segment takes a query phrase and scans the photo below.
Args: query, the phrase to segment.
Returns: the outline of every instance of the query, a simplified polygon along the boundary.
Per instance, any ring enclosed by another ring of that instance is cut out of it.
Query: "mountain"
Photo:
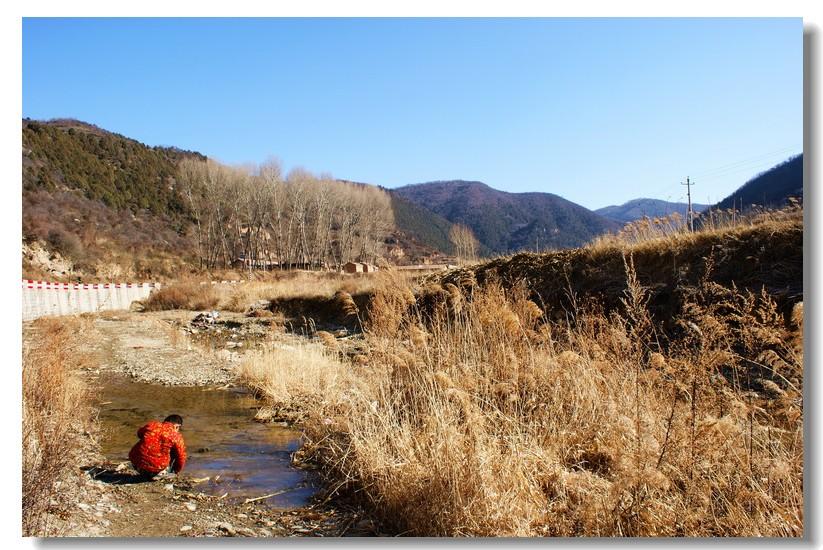
[[[202,154],[170,147],[149,147],[135,140],[102,129],[93,125],[70,119],[61,119],[45,122],[24,120],[22,130],[23,158],[23,190],[43,189],[49,191],[60,189],[76,189],[89,199],[102,201],[106,206],[134,211],[147,210],[157,215],[168,215],[175,218],[185,215],[185,207],[178,193],[174,191],[173,186],[177,163],[184,158],[193,157],[206,160]]]
[[[712,208],[729,209],[736,205],[737,209],[747,209],[754,205],[770,207],[779,207],[785,205],[790,197],[803,198],[803,154],[801,153],[752,178],[733,193]]]
[[[182,198],[175,189],[175,177],[178,163],[185,158],[207,159],[202,154],[170,147],[151,147],[137,141],[84,122],[70,119],[39,121],[24,119],[22,123],[22,226],[24,240],[34,245],[38,241],[45,244],[49,254],[71,263],[75,274],[88,278],[129,277],[143,279],[176,275],[191,264],[194,244],[187,233],[191,218]],[[23,274],[32,277],[50,277],[56,273],[44,271],[24,258]]]
[[[667,202],[662,200],[646,198],[639,198],[627,202],[619,206],[615,205],[601,208],[593,211],[603,216],[622,223],[628,223],[645,217],[654,218],[663,217],[676,212],[685,216],[688,208],[688,203]],[[709,205],[693,203],[692,206],[693,210],[698,213],[706,209]]]
[[[619,229],[620,224],[597,214],[581,206],[550,193],[510,193],[494,189],[481,182],[455,180],[413,184],[394,189],[393,193],[409,200],[441,216],[452,223],[461,223],[469,226],[488,253],[502,254],[523,250],[576,247],[607,231]]]
[[[394,221],[394,225],[386,242],[391,247],[398,245],[405,251],[402,259],[394,257],[394,261],[403,264],[410,262],[415,263],[423,259],[443,255],[450,255],[454,253],[454,246],[448,237],[453,224],[441,216],[395,193],[390,189],[381,186],[377,186],[389,195]],[[374,184],[342,179],[337,179],[339,181],[360,186],[367,186],[374,187]]]
[[[54,256],[47,262],[32,262],[33,253],[24,257],[23,272],[29,278],[53,277],[59,273],[36,265],[72,265],[71,269],[61,269],[62,276],[81,276],[85,279],[119,277],[145,279],[176,276],[198,265],[192,228],[194,219],[176,185],[175,179],[179,163],[185,159],[207,160],[202,154],[173,147],[154,147],[81,121],[70,119],[39,121],[24,119],[22,123],[22,226],[24,240],[33,251],[45,247],[45,254]],[[451,224],[441,217],[399,196],[390,195],[397,225],[390,229],[386,242],[397,263],[413,263],[444,253],[450,253],[452,246],[448,239]]]
[[[396,228],[401,237],[406,237],[409,246],[416,245],[423,248],[433,249],[448,254],[452,254],[454,246],[449,239],[449,233],[452,226],[451,222],[439,215],[407,199],[387,188],[390,195]]]

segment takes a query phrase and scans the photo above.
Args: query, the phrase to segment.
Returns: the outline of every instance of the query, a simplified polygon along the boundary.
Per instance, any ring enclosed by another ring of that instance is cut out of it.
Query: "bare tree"
[[[462,263],[475,261],[477,257],[477,252],[479,243],[472,231],[468,226],[461,224],[454,224],[451,228],[449,234],[450,241],[454,244],[458,260]]]
[[[212,161],[205,162],[188,160],[181,163],[178,177],[181,191],[190,208],[194,221],[201,267],[210,268],[228,266],[241,257],[249,269],[278,265],[288,268],[296,265],[317,268],[334,265],[339,268],[345,262],[355,260],[375,262],[382,255],[384,239],[393,226],[393,214],[389,195],[380,188],[335,180],[329,174],[318,177],[303,169],[294,169],[284,180],[278,161],[270,160],[259,167],[228,167]]]

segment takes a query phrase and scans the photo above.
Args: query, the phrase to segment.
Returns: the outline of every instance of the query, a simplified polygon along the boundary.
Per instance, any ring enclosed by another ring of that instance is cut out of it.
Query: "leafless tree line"
[[[211,160],[206,162],[189,159],[180,164],[177,185],[191,210],[195,224],[197,251],[203,268],[228,267],[239,260],[246,266],[258,268],[339,268],[348,261],[365,261],[373,263],[382,255],[384,240],[394,221],[389,194],[380,188],[335,180],[329,176],[316,176],[303,169],[292,170],[285,178],[277,161],[270,161],[259,166],[240,168],[226,166]]]
[[[449,233],[450,240],[454,246],[458,261],[462,263],[472,262],[476,260],[479,246],[479,242],[470,228],[466,225],[457,223],[452,226]]]

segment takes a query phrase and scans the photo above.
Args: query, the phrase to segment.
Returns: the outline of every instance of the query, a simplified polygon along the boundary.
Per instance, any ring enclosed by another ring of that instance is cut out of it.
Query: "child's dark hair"
[[[172,415],[170,415],[165,418],[164,422],[167,422],[180,425],[182,426],[183,422],[182,416],[175,414]]]

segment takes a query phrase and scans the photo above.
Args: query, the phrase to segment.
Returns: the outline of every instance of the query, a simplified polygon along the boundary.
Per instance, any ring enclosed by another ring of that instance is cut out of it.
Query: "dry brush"
[[[525,283],[504,285],[489,275],[483,285],[430,282],[416,293],[396,279],[376,291],[368,317],[366,340],[369,352],[345,361],[330,359],[318,365],[334,377],[306,413],[303,455],[319,463],[333,488],[362,500],[395,533],[446,536],[803,536],[803,388],[802,303],[785,316],[770,293],[718,283],[712,276],[714,257],[707,254],[694,269],[703,275],[679,291],[680,304],[664,322],[650,312],[651,287],[639,278],[631,246],[619,252],[623,283],[610,309],[592,300],[571,303],[565,316],[548,316]],[[679,236],[675,246],[689,246]],[[290,376],[282,367],[277,376]]]

